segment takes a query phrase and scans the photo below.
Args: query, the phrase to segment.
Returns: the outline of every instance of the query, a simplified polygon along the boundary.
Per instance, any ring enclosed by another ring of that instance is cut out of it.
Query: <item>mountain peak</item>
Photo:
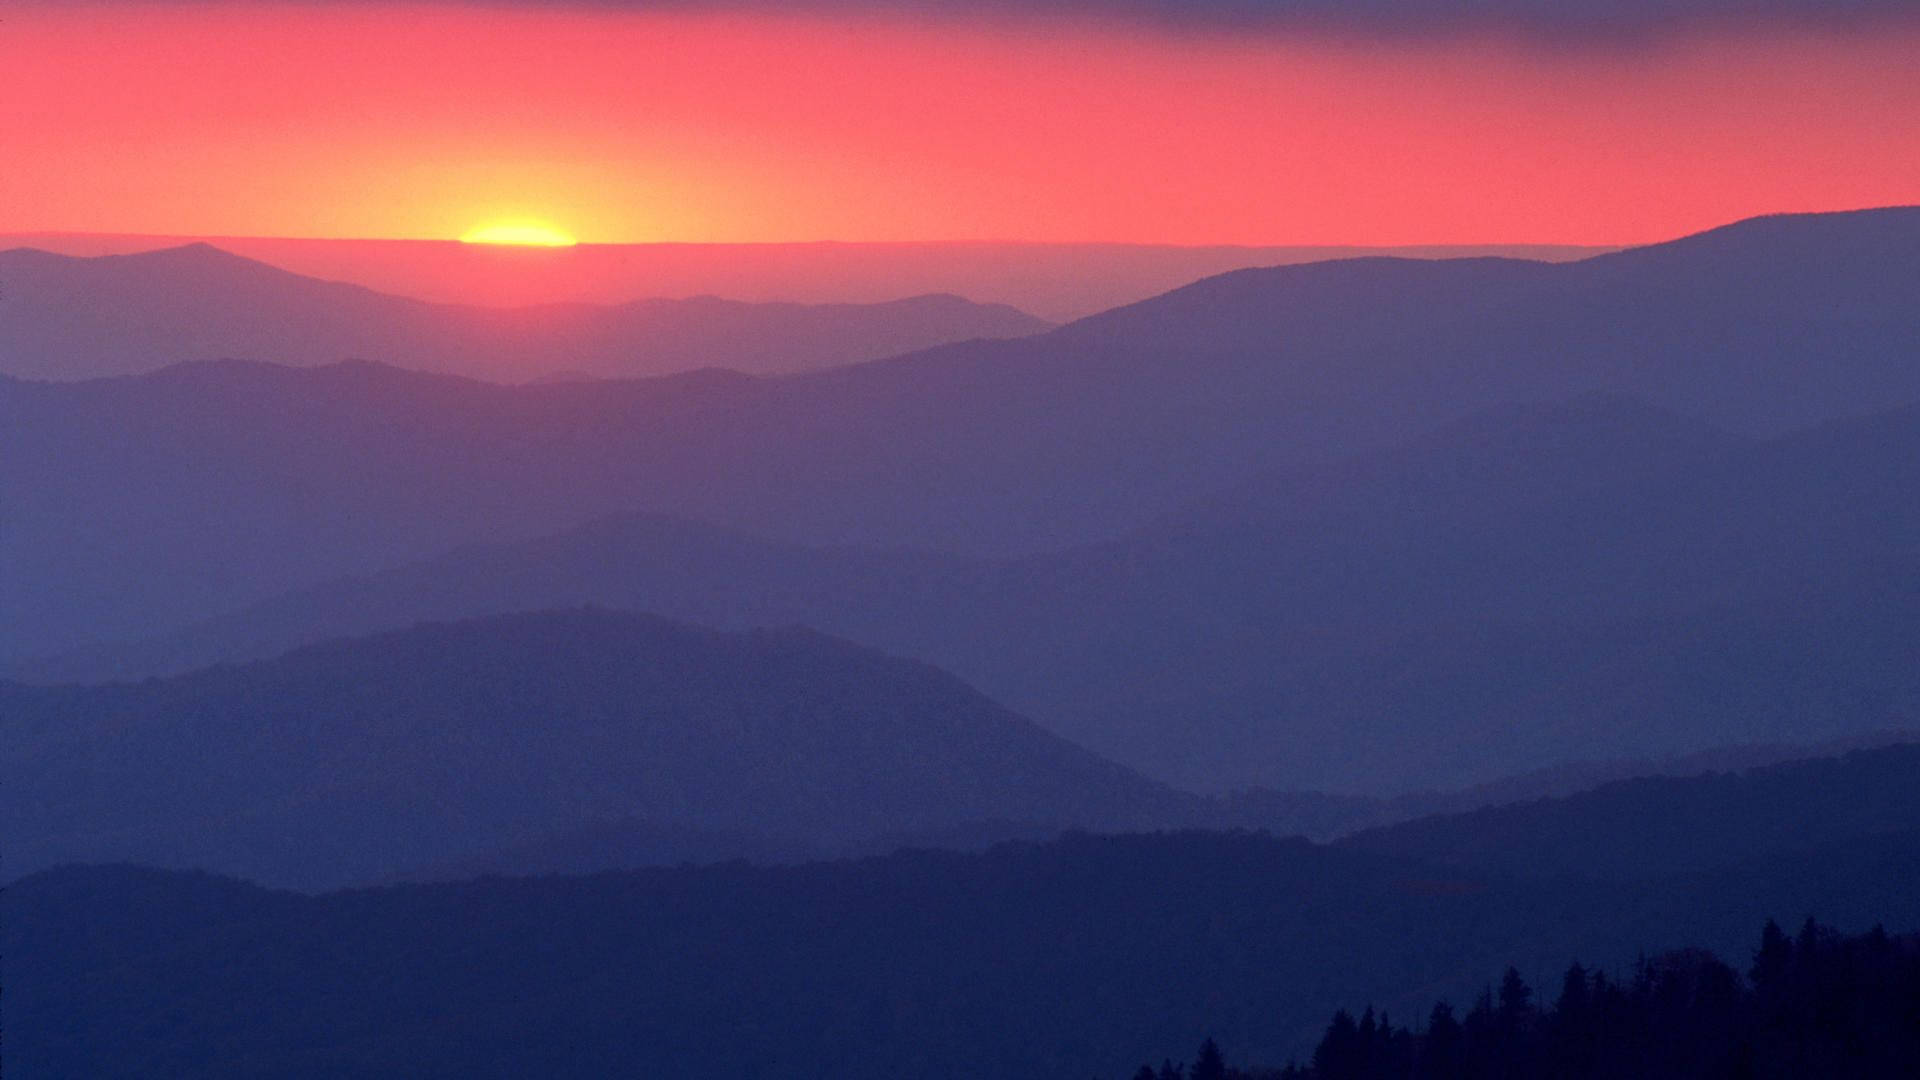
[[[236,254],[207,241],[194,241],[188,243],[130,253],[87,257],[74,257],[76,262],[98,261],[122,267],[158,268],[174,271],[187,267],[233,269],[243,269],[258,273],[291,279],[314,280],[248,257]]]
[[[1842,211],[1772,214],[1748,218],[1667,241],[1600,255],[1569,266],[1611,266],[1651,258],[1711,258],[1717,268],[1778,272],[1778,263],[1823,265],[1889,257],[1910,262],[1920,257],[1920,206],[1892,206]]]

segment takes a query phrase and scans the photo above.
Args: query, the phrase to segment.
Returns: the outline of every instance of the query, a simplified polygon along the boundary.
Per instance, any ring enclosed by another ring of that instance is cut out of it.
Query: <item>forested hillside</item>
[[[1188,1055],[1209,1034],[1242,1062],[1307,1061],[1334,1007],[1372,1004],[1404,1025],[1425,1017],[1438,997],[1467,1005],[1506,964],[1550,987],[1572,960],[1610,971],[1688,945],[1738,957],[1758,924],[1815,917],[1846,932],[1920,926],[1920,835],[1912,832],[1763,857],[1720,869],[1637,880],[1508,879],[1255,835],[1082,836],[973,854],[907,852],[875,859],[767,869],[740,865],[382,888],[313,896],[276,892],[200,874],[106,867],[47,870],[7,890],[7,1064],[29,1077],[476,1077],[649,1075],[1046,1080],[1129,1076],[1141,1061]]]
[[[1572,962],[1556,986],[1535,989],[1511,966],[1462,1013],[1443,1000],[1417,1024],[1396,1026],[1390,1014],[1338,1009],[1308,1063],[1275,1067],[1230,1067],[1216,1043],[1207,1041],[1191,1064],[1142,1065],[1133,1080],[1464,1080],[1491,1076],[1519,1080],[1694,1080],[1700,1078],[1783,1080],[1817,1077],[1895,1080],[1920,1074],[1920,934],[1894,936],[1877,926],[1863,934],[1846,936],[1809,918],[1792,938],[1769,920],[1745,972],[1703,949],[1685,949],[1639,959],[1628,972],[1613,975]]]

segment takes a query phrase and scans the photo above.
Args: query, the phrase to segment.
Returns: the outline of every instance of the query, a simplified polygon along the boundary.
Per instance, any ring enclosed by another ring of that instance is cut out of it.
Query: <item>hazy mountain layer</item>
[[[557,376],[635,377],[714,367],[761,373],[800,371],[891,356],[949,342],[1029,335],[1052,325],[1007,306],[976,304],[953,295],[924,295],[869,304],[744,303],[709,296],[600,305],[579,303],[506,308],[431,303],[295,274],[203,244],[136,254],[82,258],[26,249],[0,252],[0,375],[67,380],[142,373],[181,362],[237,358],[306,366],[358,359],[510,382]]]
[[[192,365],[137,379],[57,385],[0,380],[0,492],[10,520],[0,539],[0,600],[11,613],[0,650],[15,657],[159,632],[341,575],[372,572],[478,540],[532,539],[606,514],[642,511],[701,520],[788,541],[1013,554],[1110,539],[1210,492],[1227,491],[1270,472],[1386,448],[1492,405],[1560,399],[1591,391],[1633,394],[1743,436],[1765,435],[1920,398],[1920,317],[1910,299],[1920,274],[1920,209],[1760,219],[1677,242],[1567,264],[1367,259],[1231,273],[1033,338],[960,344],[869,365],[774,380],[703,374],[653,381],[503,388],[357,365],[300,371],[245,364]]]
[[[1920,709],[1919,616],[1911,599],[1920,534],[1920,414],[1909,408],[1756,442],[1625,399],[1592,396],[1565,403],[1489,410],[1393,451],[1271,474],[1169,515],[1116,542],[1011,562],[797,546],[641,515],[612,518],[536,542],[467,548],[412,566],[297,593],[141,646],[79,654],[23,671],[41,678],[133,677],[270,654],[310,641],[471,615],[588,603],[650,611],[730,628],[801,623],[942,665],[1080,743],[1183,786],[1216,789],[1257,786],[1376,792],[1466,785],[1573,760],[1679,754],[1754,741],[1802,743],[1901,728]]]
[[[1562,262],[1611,249],[1560,245],[1450,245],[1385,248],[1309,246],[1263,247],[1096,243],[976,242],[690,243],[590,244],[562,249],[528,249],[429,240],[211,237],[222,249],[305,275],[359,284],[387,293],[448,303],[499,306],[566,303],[618,304],[636,297],[718,295],[746,300],[815,303],[870,303],[906,295],[954,293],[1064,321],[1146,298],[1200,278],[1234,269],[1374,255],[1426,258],[1495,256]],[[0,248],[25,246],[74,255],[126,254],[198,242],[209,238],[67,234],[0,234]]]
[[[1342,842],[1355,849],[1499,875],[1630,877],[1686,872],[1736,862],[1773,852],[1808,849],[1861,837],[1910,833],[1920,824],[1920,745],[1906,744],[1853,752],[1838,758],[1786,762],[1750,770],[1683,777],[1647,777],[1610,783],[1588,792],[1418,820],[1358,834]]]
[[[581,611],[439,625],[305,649],[276,660],[158,681],[93,688],[0,686],[0,789],[10,873],[70,859],[120,859],[222,870],[276,883],[316,887],[370,880],[608,819],[635,817],[677,827],[835,841],[997,819],[1109,828],[1163,824],[1198,804],[1048,734],[940,672],[803,630],[725,634],[634,615]]]

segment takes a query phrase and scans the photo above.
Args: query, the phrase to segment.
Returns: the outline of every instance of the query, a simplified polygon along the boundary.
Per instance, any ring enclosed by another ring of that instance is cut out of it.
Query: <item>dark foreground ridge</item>
[[[1489,974],[1510,963],[1538,983],[1578,960],[1611,970],[1688,945],[1737,956],[1764,920],[1818,918],[1845,931],[1920,926],[1920,833],[1869,837],[1702,872],[1636,880],[1508,879],[1252,834],[1188,832],[1006,845],[975,855],[923,851],[785,868],[725,866],[391,887],[305,897],[196,873],[109,867],[52,869],[10,886],[6,898],[8,1064],[24,1076],[230,1078],[619,1076],[1047,1080],[1126,1076],[1142,1061],[1186,1055],[1209,1034],[1246,1062],[1306,1060],[1334,1004],[1367,1002],[1395,1017],[1423,1016],[1436,998],[1472,1002]]]
[[[1445,1001],[1435,1005],[1420,1030],[1395,1026],[1388,1014],[1337,1012],[1306,1066],[1231,1068],[1213,1041],[1204,1042],[1192,1065],[1142,1065],[1133,1080],[1465,1080],[1482,1076],[1520,1080],[1696,1080],[1701,1077],[1794,1080],[1807,1077],[1904,1078],[1920,1073],[1920,935],[1891,936],[1881,927],[1849,937],[1808,919],[1794,938],[1769,920],[1745,977],[1706,949],[1684,949],[1637,961],[1627,979],[1572,964],[1564,973],[1556,999],[1545,1003],[1515,968],[1508,968],[1496,991],[1490,984],[1462,1018]]]

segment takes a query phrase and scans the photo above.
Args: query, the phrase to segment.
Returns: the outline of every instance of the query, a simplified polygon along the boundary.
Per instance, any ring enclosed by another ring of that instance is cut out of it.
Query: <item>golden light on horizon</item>
[[[466,231],[460,238],[462,243],[477,244],[551,247],[573,247],[577,242],[573,236],[561,229],[545,223],[528,221],[481,223]]]

